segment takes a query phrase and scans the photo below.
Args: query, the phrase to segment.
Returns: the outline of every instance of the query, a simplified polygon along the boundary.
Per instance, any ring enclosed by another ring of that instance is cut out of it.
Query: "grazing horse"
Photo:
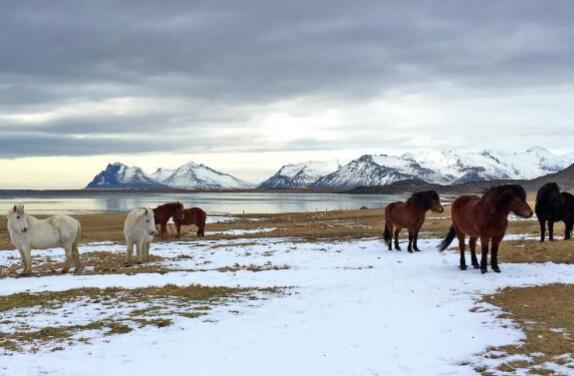
[[[183,210],[183,217],[180,219],[173,219],[176,225],[177,231],[177,236],[180,237],[181,235],[181,225],[194,225],[198,227],[197,233],[197,237],[205,237],[205,230],[206,220],[207,216],[205,211],[199,208],[191,208]]]
[[[178,202],[173,202],[161,205],[153,209],[154,219],[156,225],[160,224],[160,238],[165,239],[167,235],[167,224],[171,217],[175,221],[179,219],[183,218],[183,212],[184,208],[182,204]]]
[[[433,190],[414,193],[405,203],[401,202],[395,202],[386,206],[385,211],[385,221],[384,240],[388,245],[388,249],[392,250],[392,242],[393,230],[395,239],[394,245],[396,250],[400,250],[398,239],[401,228],[407,228],[409,236],[408,252],[420,251],[417,244],[418,236],[420,229],[424,223],[426,212],[429,210],[440,213],[444,211],[440,201],[438,193]]]
[[[438,248],[442,251],[446,250],[455,237],[458,237],[460,252],[460,270],[466,270],[465,253],[465,235],[470,237],[469,245],[471,250],[472,264],[475,268],[481,268],[482,273],[487,273],[487,260],[490,242],[492,247],[491,266],[493,271],[500,272],[498,264],[498,254],[499,246],[505,234],[508,224],[508,215],[512,212],[523,218],[530,218],[534,213],[526,201],[526,193],[523,187],[519,185],[501,185],[489,189],[480,197],[472,195],[461,196],[453,202],[451,211],[452,225],[448,234]],[[481,242],[481,262],[479,266],[476,256],[476,243],[478,238]]]
[[[536,196],[535,212],[540,225],[540,241],[545,242],[546,222],[548,223],[549,238],[550,242],[554,240],[554,222],[563,220],[562,209],[562,198],[559,187],[556,183],[551,182],[546,184],[539,189]]]
[[[65,249],[66,259],[65,265],[62,271],[64,273],[68,272],[72,262],[75,264],[75,272],[79,273],[82,268],[78,247],[81,230],[80,222],[74,218],[66,215],[56,215],[40,220],[24,212],[24,205],[15,205],[7,212],[7,225],[12,244],[19,249],[24,268],[22,275],[30,275],[32,272],[32,266],[31,249],[45,249],[60,246]]]

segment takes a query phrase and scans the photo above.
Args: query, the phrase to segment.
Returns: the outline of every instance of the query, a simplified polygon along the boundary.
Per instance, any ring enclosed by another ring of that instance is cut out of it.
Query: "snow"
[[[143,328],[124,334],[97,339],[88,344],[74,344],[59,352],[18,353],[10,356],[0,355],[0,375],[126,375],[189,374],[204,375],[472,375],[475,364],[461,367],[460,362],[487,362],[476,356],[488,347],[516,343],[524,336],[510,321],[497,318],[498,310],[481,302],[476,312],[471,312],[481,295],[494,292],[501,287],[574,282],[574,266],[553,264],[502,264],[503,273],[483,275],[477,270],[458,271],[458,255],[451,253],[440,254],[434,250],[440,239],[419,241],[423,253],[388,252],[379,238],[337,242],[304,242],[287,239],[249,239],[250,245],[243,245],[237,240],[208,240],[153,244],[151,252],[167,258],[164,263],[182,268],[205,267],[214,268],[235,264],[288,264],[287,270],[222,272],[211,270],[203,272],[174,272],[166,274],[108,275],[81,276],[67,275],[31,278],[5,278],[0,285],[0,296],[23,291],[54,291],[80,287],[98,287],[121,286],[130,288],[171,283],[182,285],[193,284],[255,287],[294,286],[289,294],[262,301],[234,301],[206,316],[207,320],[173,317],[174,325],[166,328]],[[99,250],[123,252],[122,244],[99,243],[83,245],[80,252]],[[17,251],[0,252],[0,265],[17,262]],[[55,261],[63,258],[62,250],[35,251],[36,256],[51,255]],[[82,322],[88,313],[84,307],[77,315],[66,320]],[[176,258],[183,253],[191,258]]]
[[[480,152],[447,150],[422,150],[404,154],[400,156],[386,154],[372,155],[365,155],[346,164],[333,173],[322,177],[316,181],[315,185],[323,187],[347,187],[389,184],[401,180],[417,178],[431,183],[446,184],[457,183],[459,179],[482,180],[505,179],[531,179],[544,175],[562,170],[574,163],[574,154],[560,155],[555,155],[542,148],[534,147],[524,152],[509,152],[484,150]]]
[[[165,184],[173,187],[193,189],[202,188],[246,188],[250,186],[250,184],[242,181],[230,175],[216,171],[202,164],[198,164],[193,162],[189,162],[175,170],[172,175],[164,180]]]

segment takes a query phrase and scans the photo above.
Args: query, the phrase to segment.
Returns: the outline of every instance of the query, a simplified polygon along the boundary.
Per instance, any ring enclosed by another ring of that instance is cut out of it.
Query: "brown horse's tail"
[[[453,224],[450,229],[447,235],[440,244],[439,247],[440,252],[442,252],[446,250],[452,242],[456,236],[456,231]]]
[[[387,245],[390,245],[392,240],[392,236],[388,226],[385,223],[385,228],[383,236],[384,238],[384,240]]]

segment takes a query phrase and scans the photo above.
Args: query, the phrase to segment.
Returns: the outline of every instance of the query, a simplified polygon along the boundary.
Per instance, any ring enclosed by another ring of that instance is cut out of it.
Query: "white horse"
[[[131,263],[134,245],[136,246],[138,262],[141,263],[145,261],[149,261],[149,252],[150,244],[156,231],[153,209],[143,208],[136,208],[129,213],[124,224],[124,234],[127,246],[127,264]]]
[[[66,261],[62,272],[68,272],[72,262],[75,264],[75,271],[80,272],[82,268],[79,253],[78,246],[81,230],[80,222],[74,218],[66,215],[55,215],[42,220],[36,218],[25,213],[23,205],[16,205],[7,212],[7,225],[10,236],[11,242],[20,252],[24,268],[22,275],[28,275],[32,273],[32,266],[31,249],[43,249],[61,246],[65,249],[66,257]]]

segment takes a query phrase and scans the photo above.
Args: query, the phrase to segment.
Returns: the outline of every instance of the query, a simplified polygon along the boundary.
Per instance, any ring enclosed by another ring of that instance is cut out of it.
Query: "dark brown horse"
[[[400,202],[395,202],[388,205],[385,209],[385,222],[384,239],[388,246],[389,250],[392,250],[392,236],[394,231],[395,242],[394,243],[396,250],[400,250],[398,239],[401,228],[407,228],[409,236],[408,252],[420,251],[417,244],[418,236],[420,229],[424,222],[426,213],[429,209],[438,213],[445,211],[440,203],[440,199],[438,193],[433,190],[428,191],[413,193],[406,203]]]
[[[519,185],[502,185],[488,189],[482,197],[467,195],[457,198],[452,205],[452,225],[448,234],[439,247],[441,251],[446,250],[455,237],[458,237],[460,253],[460,270],[466,270],[465,253],[465,236],[470,236],[469,245],[471,251],[472,265],[476,268],[480,267],[482,273],[487,273],[487,260],[490,243],[492,248],[491,265],[493,271],[500,272],[498,264],[498,254],[499,246],[505,234],[508,224],[508,216],[511,212],[523,218],[529,218],[534,214],[526,199],[526,193],[523,187]],[[481,261],[479,266],[476,255],[476,243],[478,238],[481,242]]]
[[[183,218],[183,214],[184,208],[182,204],[178,202],[171,202],[159,206],[154,209],[153,208],[155,224],[160,226],[160,236],[163,240],[167,235],[167,224],[170,218],[173,218],[174,222],[179,219]]]
[[[199,208],[191,208],[183,210],[183,215],[181,219],[173,219],[176,225],[177,231],[177,236],[180,237],[181,235],[181,225],[194,225],[198,227],[197,233],[197,237],[205,237],[205,231],[206,219],[207,217],[206,212]]]

